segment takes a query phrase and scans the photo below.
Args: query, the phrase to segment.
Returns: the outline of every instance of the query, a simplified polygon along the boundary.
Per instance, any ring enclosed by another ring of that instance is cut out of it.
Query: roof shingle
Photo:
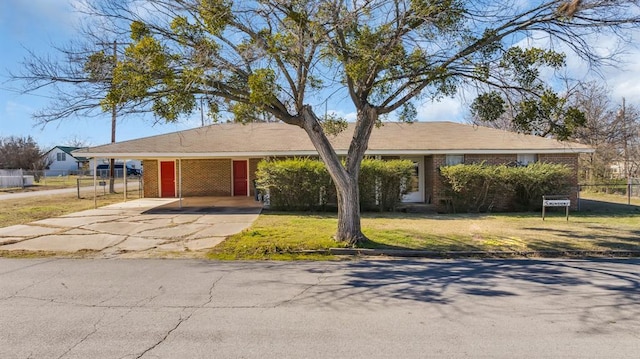
[[[74,151],[74,155],[80,155],[90,157],[119,157],[142,158],[165,157],[202,157],[296,155],[308,155],[317,153],[304,130],[298,127],[281,123],[263,123],[237,124],[225,123],[177,132],[99,146]],[[476,126],[450,122],[424,122],[408,123],[388,122],[379,128],[374,128],[366,154],[373,155],[395,154],[476,153],[544,153],[593,152],[590,147],[582,144],[567,142]],[[346,153],[353,133],[353,124],[349,124],[349,128],[336,136],[330,136],[331,143],[339,154]]]

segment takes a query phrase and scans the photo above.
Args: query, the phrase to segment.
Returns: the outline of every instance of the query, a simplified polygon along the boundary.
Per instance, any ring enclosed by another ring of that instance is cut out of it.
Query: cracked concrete
[[[176,199],[141,199],[37,221],[32,223],[0,228],[0,250],[68,252],[91,251],[111,257],[124,253],[145,253],[151,251],[166,251],[177,252],[206,250],[218,244],[228,236],[239,232],[250,226],[260,213],[262,206],[251,198],[243,197],[201,197],[184,199],[180,202]]]

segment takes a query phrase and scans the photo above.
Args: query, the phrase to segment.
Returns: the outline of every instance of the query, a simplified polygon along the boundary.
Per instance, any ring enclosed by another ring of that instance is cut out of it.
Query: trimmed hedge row
[[[439,168],[444,183],[451,198],[454,211],[471,212],[480,212],[491,211],[495,209],[506,210],[536,210],[541,208],[543,195],[552,194],[568,194],[571,177],[571,170],[565,164],[535,163],[520,167],[512,167],[505,165],[489,165],[481,164],[462,164]]]
[[[277,160],[264,160],[259,163],[256,174],[256,186],[269,190],[271,208],[280,210],[291,211],[309,210],[314,211],[325,211],[336,206],[337,198],[335,187],[323,163],[319,160],[307,158],[292,158]],[[392,211],[397,207],[406,191],[406,185],[411,177],[413,169],[413,162],[406,160],[396,160],[386,161],[371,159],[364,159],[361,166],[359,179],[360,203],[362,210]]]

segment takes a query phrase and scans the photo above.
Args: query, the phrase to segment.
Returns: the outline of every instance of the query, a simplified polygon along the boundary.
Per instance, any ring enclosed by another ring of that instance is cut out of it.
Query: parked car
[[[109,164],[101,164],[96,167],[97,175],[101,177],[108,177],[110,173],[110,168]],[[141,175],[141,171],[127,164],[126,170],[127,168],[127,176],[137,176]],[[123,169],[123,164],[115,164],[114,168],[116,177],[121,177]]]

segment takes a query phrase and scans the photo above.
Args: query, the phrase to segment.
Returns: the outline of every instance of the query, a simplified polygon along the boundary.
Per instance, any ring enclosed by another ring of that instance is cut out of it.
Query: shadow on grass
[[[622,215],[626,214],[631,215],[635,215],[640,214],[640,206],[618,203],[595,200],[587,199],[580,199],[580,211],[576,212],[580,215],[586,216],[591,215],[597,215],[601,216],[612,215]]]
[[[497,216],[524,218],[541,217],[541,211],[521,212],[500,212],[478,213],[451,213],[445,214],[423,213],[391,212],[379,212],[363,211],[361,214],[362,218],[412,219],[418,220],[426,218],[436,220],[453,220],[473,218],[481,218],[491,216]],[[570,216],[604,216],[611,215],[615,216],[626,215],[636,215],[640,214],[640,206],[611,202],[587,199],[580,199],[580,211],[570,211]],[[312,216],[318,218],[337,218],[337,212],[328,212],[298,211],[294,212],[280,211],[268,209],[264,209],[263,213],[271,215],[303,215]],[[556,208],[550,207],[546,209],[547,215],[560,217],[564,216],[564,208]]]
[[[390,219],[419,220],[428,219],[433,220],[452,221],[456,220],[482,218],[491,217],[497,215],[520,217],[526,218],[529,217],[540,217],[539,213],[479,213],[436,214],[428,213],[385,212],[361,212],[361,218],[366,219]],[[337,213],[329,212],[308,212],[294,211],[288,212],[265,209],[261,212],[266,215],[277,216],[303,216],[320,219],[337,219]]]

